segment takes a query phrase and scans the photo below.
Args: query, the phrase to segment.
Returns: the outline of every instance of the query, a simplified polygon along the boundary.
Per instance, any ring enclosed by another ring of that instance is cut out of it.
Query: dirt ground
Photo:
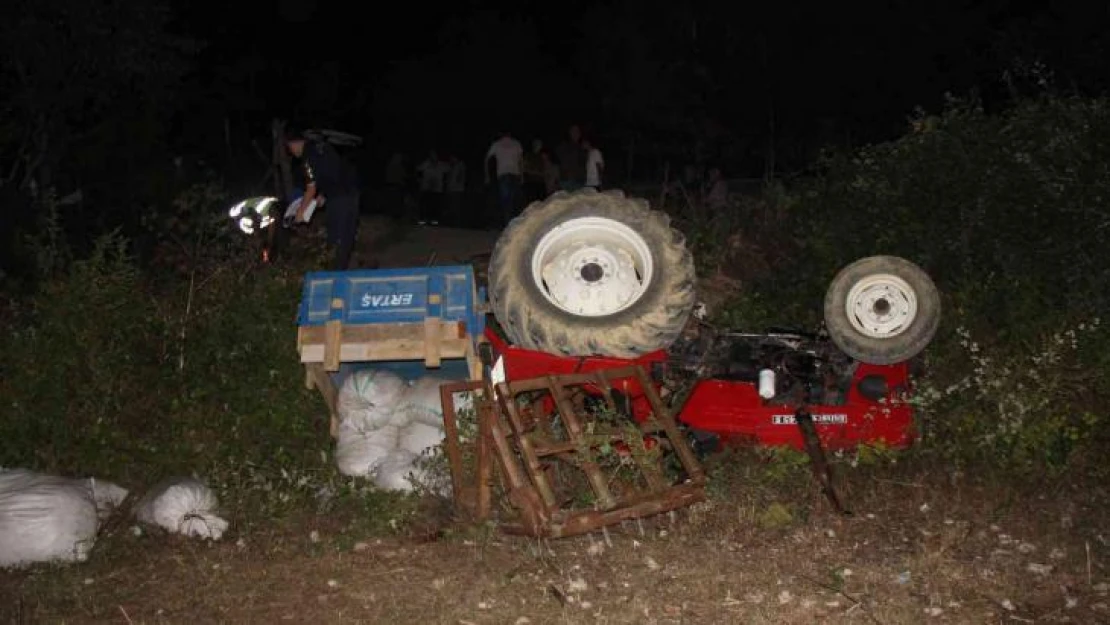
[[[0,573],[0,623],[441,623],[445,624],[638,623],[1110,623],[1110,528],[1107,523],[1108,483],[1077,475],[1035,482],[956,472],[921,459],[859,467],[839,464],[842,492],[853,515],[835,515],[803,470],[777,479],[753,459],[734,458],[711,472],[710,500],[677,513],[576,538],[548,541],[506,536],[490,528],[434,516],[391,530],[369,531],[357,512],[307,513],[296,519],[234,527],[218,542],[202,542],[124,526],[98,544],[89,563]],[[373,224],[386,234],[372,238],[359,253],[385,267],[462,262],[488,251],[498,234]]]
[[[919,467],[890,466],[855,470],[844,467],[842,487],[854,514],[837,516],[804,478],[778,487],[740,478],[760,474],[747,466],[717,471],[711,500],[677,513],[576,538],[548,541],[506,536],[483,526],[447,523],[433,540],[425,530],[361,534],[362,522],[352,515],[312,516],[243,533],[233,530],[218,544],[192,541],[147,531],[136,537],[127,527],[105,541],[89,563],[0,574],[0,623],[132,623],[513,623],[1110,623],[1110,532],[1104,514],[1110,501],[1105,484],[1085,485],[1069,480],[1036,484],[1012,484]]]
[[[410,267],[464,263],[470,262],[474,257],[490,253],[500,232],[499,230],[474,230],[461,228],[402,225],[396,222],[367,216],[360,226],[360,244],[356,258],[357,266],[370,266],[374,263],[383,268]]]

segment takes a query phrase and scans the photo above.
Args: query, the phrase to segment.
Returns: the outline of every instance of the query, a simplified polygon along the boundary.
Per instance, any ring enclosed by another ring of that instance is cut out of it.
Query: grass
[[[169,402],[171,418],[147,432],[181,436],[170,457],[150,455],[144,470],[199,466],[219,491],[233,528],[219,543],[192,541],[126,523],[99,542],[89,563],[0,573],[0,622],[246,622],[255,621],[405,623],[623,623],[1000,622],[1097,622],[1110,620],[1107,565],[1110,532],[1103,515],[1110,497],[1096,458],[1030,482],[990,464],[946,465],[928,447],[903,454],[865,453],[839,459],[835,466],[851,517],[836,516],[817,491],[803,455],[740,450],[708,460],[710,500],[685,510],[574,539],[541,541],[505,536],[486,527],[458,522],[441,499],[387,494],[335,474],[319,398],[301,390],[295,359],[281,360],[286,347],[266,338],[277,332],[257,323],[246,328],[249,348],[198,355],[200,366],[215,362],[232,369],[261,358],[268,367],[251,375],[205,377]],[[296,270],[271,269],[247,297],[271,291],[274,303],[296,300]],[[189,335],[202,346],[221,343],[226,327]]]
[[[244,622],[547,623],[1100,622],[1110,619],[1107,529],[1102,513],[1110,498],[1104,481],[1070,480],[1022,484],[995,474],[938,471],[927,459],[910,456],[893,465],[836,465],[854,516],[834,515],[803,472],[774,489],[761,486],[761,471],[779,469],[740,461],[714,467],[712,478],[731,485],[709,501],[680,512],[572,539],[549,542],[510,537],[444,520],[428,509],[419,514],[449,528],[437,541],[418,531],[366,526],[365,510],[344,507],[228,538],[217,545],[124,530],[105,541],[89,564],[0,574],[0,605],[17,611],[2,615],[10,622]],[[789,518],[771,528],[757,521],[774,504],[793,511]]]

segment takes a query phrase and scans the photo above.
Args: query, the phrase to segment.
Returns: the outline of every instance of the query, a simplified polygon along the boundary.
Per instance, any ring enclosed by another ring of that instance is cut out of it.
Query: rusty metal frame
[[[631,366],[578,374],[555,375],[502,383],[493,387],[483,382],[452,383],[441,387],[448,458],[454,498],[460,508],[479,521],[490,520],[495,461],[499,484],[520,516],[519,522],[501,523],[505,532],[555,538],[585,533],[626,520],[646,517],[689,505],[705,498],[705,474],[642,367]],[[684,478],[680,483],[668,483],[658,458],[652,460],[645,454],[629,453],[630,464],[642,479],[643,488],[630,487],[624,495],[613,492],[605,475],[595,460],[595,449],[615,444],[644,449],[647,438],[669,450],[679,462]],[[638,423],[630,419],[624,431],[595,433],[595,417],[584,410],[584,394],[602,397],[609,411],[620,412],[613,392],[617,385],[642,392],[650,405],[652,416]],[[551,469],[556,463],[583,471],[593,497],[593,508],[569,508],[557,497],[557,476]],[[472,392],[477,420],[476,465],[468,475],[463,458],[454,393]],[[556,423],[565,437],[556,441],[540,434],[542,429]],[[538,394],[542,399],[528,401]]]

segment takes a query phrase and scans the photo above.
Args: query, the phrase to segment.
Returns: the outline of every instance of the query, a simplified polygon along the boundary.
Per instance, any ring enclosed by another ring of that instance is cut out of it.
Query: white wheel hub
[[[870,338],[892,338],[904,332],[912,323],[916,317],[918,308],[915,292],[905,280],[890,274],[875,274],[860,281],[851,288],[846,299],[846,310],[849,321],[855,330]]]
[[[625,309],[640,299],[651,282],[654,270],[651,251],[643,237],[621,222],[601,217],[584,217],[567,221],[545,234],[538,243],[531,259],[532,280],[549,301],[566,312],[591,317],[610,315]]]

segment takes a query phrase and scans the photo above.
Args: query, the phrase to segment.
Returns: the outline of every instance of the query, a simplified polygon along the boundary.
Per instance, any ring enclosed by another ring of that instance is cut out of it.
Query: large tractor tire
[[[625,197],[622,192],[585,189],[571,193],[557,192],[544,201],[533,203],[508,225],[495,245],[488,270],[489,292],[493,313],[510,341],[524,348],[561,355],[633,358],[648,352],[668,347],[681,333],[695,304],[695,267],[683,235],[671,227],[668,215],[651,209],[645,200]]]
[[[843,268],[831,282],[824,301],[824,318],[831,340],[848,356],[865,363],[883,365],[906,361],[920,353],[931,341],[937,330],[941,315],[940,297],[932,280],[921,268],[907,260],[892,256],[873,256],[858,260]]]

